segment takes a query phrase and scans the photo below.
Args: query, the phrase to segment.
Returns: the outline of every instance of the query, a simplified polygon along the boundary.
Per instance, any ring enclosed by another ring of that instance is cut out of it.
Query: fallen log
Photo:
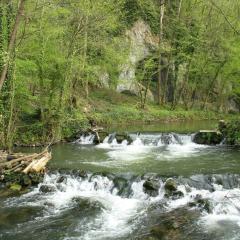
[[[45,149],[45,150],[40,153],[36,154],[36,153],[30,155],[26,155],[13,160],[1,163],[0,164],[0,169],[4,171],[15,172],[22,172],[27,174],[30,172],[39,172],[45,169],[45,167],[47,163],[51,158],[51,154],[48,150],[48,148]]]
[[[45,167],[48,162],[51,158],[51,153],[47,152],[40,158],[41,159],[35,160],[30,164],[29,163],[28,167],[23,170],[24,173],[35,172],[37,173],[45,169]]]

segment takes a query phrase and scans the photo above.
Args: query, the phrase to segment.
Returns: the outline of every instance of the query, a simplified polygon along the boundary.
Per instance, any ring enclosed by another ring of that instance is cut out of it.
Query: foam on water
[[[95,137],[95,135],[93,134],[87,134],[89,135],[85,135],[79,136],[81,137],[74,142],[74,143],[84,145],[92,145],[94,141]]]
[[[96,146],[98,148],[104,149],[107,151],[107,155],[113,160],[127,161],[144,159],[148,156],[152,156],[159,160],[176,160],[180,158],[186,157],[190,157],[200,152],[209,146],[196,144],[192,140],[192,135],[174,134],[139,134],[141,135],[134,134],[130,135],[133,141],[130,145],[126,140],[119,144],[117,143],[116,139],[109,143],[109,137],[106,138],[103,143]]]
[[[186,206],[198,196],[209,201],[211,208],[211,213],[203,211],[198,223],[207,231],[224,226],[224,223],[229,222],[235,224],[240,231],[240,188],[224,189],[222,185],[213,184],[213,191],[201,189],[197,189],[183,184],[178,185],[178,190],[182,192],[184,196],[177,199],[165,199],[164,182],[159,178],[160,185],[159,194],[155,197],[151,197],[143,192],[143,186],[144,180],[136,180],[131,183],[132,194],[127,197],[122,196],[117,194],[117,190],[114,186],[113,181],[107,177],[97,175],[89,176],[85,179],[70,175],[64,175],[64,181],[60,183],[58,181],[60,174],[45,175],[44,182],[31,192],[24,195],[19,198],[10,198],[5,203],[8,207],[15,206],[40,206],[45,208],[46,212],[44,218],[60,214],[68,209],[74,208],[74,199],[88,199],[91,201],[101,203],[101,212],[96,214],[95,219],[84,224],[82,223],[76,227],[75,232],[79,232],[80,235],[76,237],[66,236],[66,240],[81,239],[85,240],[100,239],[112,239],[125,236],[137,228],[139,216],[144,213],[151,204],[159,204],[163,203],[165,211],[169,211]],[[40,190],[42,185],[47,185],[55,188],[55,192],[43,193]]]

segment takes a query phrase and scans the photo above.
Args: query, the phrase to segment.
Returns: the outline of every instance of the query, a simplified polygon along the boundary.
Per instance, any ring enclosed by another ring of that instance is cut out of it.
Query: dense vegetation
[[[239,43],[240,25],[240,4],[238,0],[128,0],[77,0],[2,0],[0,4],[0,115],[0,145],[10,148],[15,141],[28,142],[58,140],[70,135],[77,129],[88,124],[88,119],[94,119],[100,122],[115,120],[122,122],[128,120],[155,120],[167,118],[199,118],[216,117],[218,112],[226,113],[237,109],[240,102],[240,82],[239,61],[240,49]],[[122,68],[129,56],[131,45],[125,34],[140,18],[148,25],[157,44],[151,51],[138,65],[136,71],[136,80],[142,86],[137,97],[116,93]],[[155,101],[150,102],[147,97],[148,90],[152,92]],[[104,76],[108,75],[106,87]]]

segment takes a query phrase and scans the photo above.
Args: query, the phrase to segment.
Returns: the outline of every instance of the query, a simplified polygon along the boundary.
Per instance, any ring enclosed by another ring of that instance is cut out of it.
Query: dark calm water
[[[113,127],[108,131],[128,131],[133,141],[130,145],[126,142],[119,144],[113,139],[105,139],[105,142],[97,146],[91,145],[91,136],[81,138],[78,143],[60,144],[53,147],[53,158],[49,165],[51,170],[45,177],[44,182],[21,196],[5,197],[0,193],[0,239],[6,240],[11,239],[73,240],[148,239],[162,239],[158,236],[153,236],[152,228],[170,217],[180,218],[179,223],[184,223],[183,215],[192,220],[173,229],[171,239],[214,240],[235,240],[240,239],[240,149],[221,145],[217,146],[208,146],[198,145],[192,142],[193,133],[201,129],[213,129],[217,126],[215,122],[202,122],[164,123],[159,124],[140,126],[121,126]],[[164,186],[168,178],[174,178],[181,196],[167,198]],[[146,179],[154,179],[160,186],[155,195],[151,196],[145,192],[143,185]],[[199,205],[189,205],[198,198],[205,199],[208,203],[208,210]],[[46,192],[41,189],[47,186],[50,192]],[[164,140],[166,137],[170,140],[167,145]]]

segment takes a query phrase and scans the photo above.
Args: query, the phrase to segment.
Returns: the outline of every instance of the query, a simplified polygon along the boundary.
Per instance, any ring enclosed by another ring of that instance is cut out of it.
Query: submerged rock
[[[202,209],[209,213],[211,212],[211,205],[208,199],[201,198],[203,197],[201,195],[197,195],[194,199],[194,201],[189,203],[188,205],[191,207],[197,207]]]
[[[86,210],[95,211],[102,211],[100,210],[105,209],[104,205],[100,202],[96,200],[90,199],[92,198],[80,197],[76,197],[72,198],[72,201],[76,204],[77,208],[81,211],[88,211]]]
[[[113,181],[114,185],[114,189],[115,187],[118,191],[118,195],[125,196],[129,196],[131,193],[131,184],[129,184],[127,180],[123,178],[119,177],[115,177]]]
[[[159,139],[161,139],[161,143],[167,145],[171,144],[172,142],[172,135],[167,133],[163,134],[162,134],[161,138]]]
[[[200,131],[194,135],[193,142],[198,144],[209,145],[214,145],[219,144],[223,141],[224,137],[223,134],[219,131],[206,130],[202,130]]]
[[[128,239],[147,240],[194,240],[199,239],[203,240],[211,239],[207,238],[203,231],[200,230],[197,225],[201,212],[197,209],[190,209],[187,207],[181,207],[170,211],[162,211],[162,209],[153,209],[147,214],[146,219],[143,223],[141,228],[137,229],[135,233],[138,237],[136,238],[130,238]]]

